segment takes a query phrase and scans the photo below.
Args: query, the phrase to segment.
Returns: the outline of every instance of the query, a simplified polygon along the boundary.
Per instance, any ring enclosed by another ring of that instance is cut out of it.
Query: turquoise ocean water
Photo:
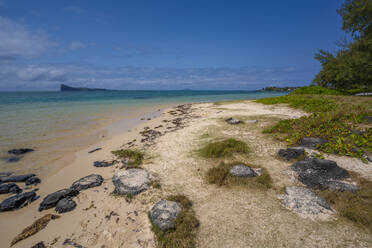
[[[158,108],[178,104],[196,102],[208,102],[243,99],[254,99],[266,97],[283,95],[287,93],[275,92],[247,91],[186,91],[108,91],[86,92],[0,92],[0,172],[10,168],[21,169],[26,162],[32,167],[37,164],[41,166],[52,162],[57,157],[50,154],[70,150],[82,144],[86,145],[95,140],[91,137],[103,134],[102,128],[118,120],[131,116],[137,118],[136,113],[138,115],[153,111]],[[27,159],[23,159],[18,163],[10,165],[5,161],[8,157],[6,150],[19,147],[29,147],[36,148],[39,152]],[[40,158],[49,157],[45,161]]]

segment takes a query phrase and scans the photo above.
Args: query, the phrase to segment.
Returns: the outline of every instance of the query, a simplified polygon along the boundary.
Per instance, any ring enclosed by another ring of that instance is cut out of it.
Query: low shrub
[[[232,138],[228,139],[227,139],[220,141],[210,143],[205,146],[199,151],[201,156],[207,158],[215,158],[228,157],[234,154],[235,153],[248,153],[249,149],[246,143]]]
[[[113,154],[119,158],[122,159],[126,159],[128,160],[127,164],[131,167],[135,167],[141,164],[144,157],[144,155],[142,152],[135,150],[125,149],[120,150],[112,151],[112,155]]]

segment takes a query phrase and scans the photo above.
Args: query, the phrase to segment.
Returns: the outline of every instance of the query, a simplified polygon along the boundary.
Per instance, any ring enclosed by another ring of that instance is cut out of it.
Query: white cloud
[[[85,48],[88,46],[85,43],[77,41],[74,41],[70,43],[69,48],[72,50],[76,50]]]
[[[54,44],[50,41],[45,33],[41,32],[30,31],[27,27],[21,24],[15,22],[7,18],[0,17],[0,60],[12,60],[19,57],[26,57],[28,58],[38,56],[43,52],[49,47]]]

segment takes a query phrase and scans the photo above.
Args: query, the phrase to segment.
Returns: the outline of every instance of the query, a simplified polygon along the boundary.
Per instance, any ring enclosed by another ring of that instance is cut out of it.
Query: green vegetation
[[[228,157],[235,153],[248,153],[249,150],[247,145],[245,142],[230,138],[231,139],[226,139],[221,141],[210,143],[205,146],[199,151],[201,156],[207,158],[215,158]]]
[[[343,30],[351,36],[351,41],[345,40],[338,43],[340,49],[334,53],[323,50],[319,50],[315,57],[322,65],[322,69],[315,77],[314,82],[318,85],[326,87],[332,87],[338,89],[352,89],[354,88],[371,89],[372,75],[372,0],[346,0],[342,7],[338,12],[343,19]]]
[[[264,189],[268,189],[272,187],[272,180],[266,169],[261,176],[259,176],[252,178],[247,178],[237,177],[231,176],[229,172],[231,168],[235,165],[243,163],[231,163],[227,164],[222,161],[218,167],[214,167],[208,170],[206,177],[207,181],[211,184],[215,184],[219,186],[234,185],[246,185],[252,188]]]
[[[327,95],[298,95],[294,94],[286,96],[256,100],[258,102],[266,104],[287,103],[291,107],[303,109],[312,114],[296,119],[281,120],[271,128],[264,130],[265,133],[275,133],[280,140],[285,140],[291,145],[296,145],[303,137],[317,137],[326,138],[329,142],[318,148],[323,152],[363,158],[364,151],[372,153],[372,127],[363,117],[372,115],[372,101],[366,97]],[[364,129],[364,133],[360,131]]]
[[[176,223],[176,228],[165,231],[163,231],[158,227],[152,223],[152,230],[157,238],[157,247],[162,248],[192,248],[196,247],[196,235],[199,222],[192,207],[192,203],[186,196],[182,195],[174,195],[168,197],[167,200],[179,202],[182,206],[182,210],[177,218]]]
[[[324,191],[318,192],[331,203],[332,207],[336,209],[339,215],[348,219],[361,226],[363,226],[372,231],[372,182],[362,178],[354,174],[353,178],[357,183],[360,187],[360,191],[356,193],[346,192]]]
[[[123,150],[112,151],[112,155],[113,154],[119,158],[122,159],[127,159],[128,161],[127,163],[128,167],[137,167],[141,164],[144,157],[144,155],[142,152],[135,150],[125,149],[121,149]]]
[[[317,94],[334,95],[340,95],[344,94],[340,91],[319,86],[306,86],[297,89],[292,92],[291,94]]]

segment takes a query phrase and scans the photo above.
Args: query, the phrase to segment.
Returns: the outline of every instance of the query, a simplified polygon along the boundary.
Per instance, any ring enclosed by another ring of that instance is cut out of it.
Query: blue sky
[[[312,58],[318,48],[332,50],[336,49],[335,41],[344,37],[341,27],[341,19],[335,11],[344,3],[340,0],[319,0],[303,1],[293,0],[239,1],[235,0],[223,1],[188,0],[118,1],[79,0],[61,1],[39,0],[0,0],[0,90],[56,90],[63,83],[75,86],[98,87],[117,89],[245,89],[250,90],[272,85],[281,86],[308,85],[320,69],[318,62]]]

